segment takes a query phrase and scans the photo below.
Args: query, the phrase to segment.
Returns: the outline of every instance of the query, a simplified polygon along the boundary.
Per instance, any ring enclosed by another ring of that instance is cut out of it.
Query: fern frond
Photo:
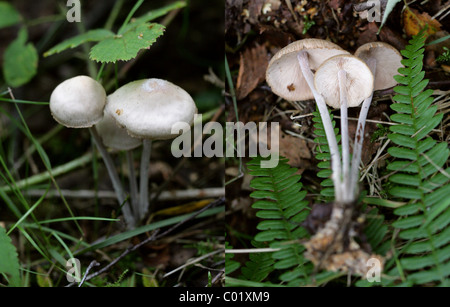
[[[450,174],[450,168],[443,169],[449,157],[449,151],[447,143],[439,143],[428,135],[442,120],[443,114],[437,114],[437,106],[433,104],[432,90],[425,90],[429,80],[424,79],[423,62],[424,45],[426,38],[424,34],[420,33],[411,40],[406,48],[400,53],[405,57],[402,61],[404,68],[399,69],[400,75],[393,77],[400,84],[393,89],[398,94],[393,97],[394,102],[391,107],[396,113],[389,118],[399,124],[390,128],[391,132],[388,137],[394,145],[387,152],[396,159],[388,165],[387,169],[394,172],[389,178],[390,183],[389,194],[396,198],[409,200],[407,204],[393,211],[399,218],[393,225],[399,232],[398,237],[404,241],[399,251],[399,260],[396,267],[389,274],[404,275],[403,281],[407,284],[423,284],[432,282],[443,285],[449,284],[450,268]]]
[[[331,170],[331,159],[329,147],[327,144],[327,141],[321,117],[318,111],[314,111],[312,119],[314,123],[314,133],[317,137],[313,140],[317,145],[315,153],[316,159],[320,161],[317,165],[320,170],[317,175],[320,178],[324,178],[321,183],[322,188],[320,192],[324,202],[332,201],[334,198],[334,187],[333,182],[331,178],[332,171]],[[332,123],[337,140],[338,144],[340,140],[339,128],[335,128],[335,121],[333,120],[333,116],[330,111]]]
[[[309,212],[306,208],[309,203],[304,199],[306,195],[306,191],[301,191],[302,185],[299,181],[302,176],[295,174],[297,169],[290,167],[286,158],[281,157],[277,167],[273,168],[260,168],[261,158],[257,157],[246,165],[254,177],[249,185],[256,190],[249,195],[257,200],[252,207],[258,210],[257,217],[264,219],[258,224],[257,228],[260,232],[254,237],[255,241],[263,243],[272,248],[279,248],[279,250],[266,255],[253,255],[250,261],[261,260],[256,258],[271,256],[273,263],[273,270],[281,270],[284,272],[278,276],[280,280],[287,283],[298,284],[304,281],[307,276],[305,263],[309,262],[303,256],[304,247],[299,243],[299,239],[307,237],[308,233],[300,224],[305,220]]]

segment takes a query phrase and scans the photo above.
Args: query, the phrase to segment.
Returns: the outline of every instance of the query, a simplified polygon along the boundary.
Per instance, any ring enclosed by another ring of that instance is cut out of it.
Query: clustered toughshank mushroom
[[[354,209],[358,195],[358,181],[365,122],[372,99],[373,91],[394,86],[396,83],[393,77],[402,66],[400,53],[390,45],[378,42],[370,43],[362,46],[352,55],[338,46],[325,40],[313,39],[303,39],[285,47],[275,54],[269,63],[266,74],[266,80],[274,93],[289,101],[298,101],[314,99],[321,117],[330,152],[331,160],[332,178],[334,186],[335,198],[329,220],[317,229],[309,241],[304,244],[306,248],[305,256],[318,266],[333,271],[338,270],[361,275],[367,271],[366,260],[370,258],[381,258],[377,255],[373,255],[367,245],[362,248],[355,238],[361,233],[355,229],[359,229],[363,219],[356,217]],[[353,147],[353,156],[350,162],[350,149],[347,107],[356,107],[362,104]],[[327,106],[340,110],[342,156],[340,152]]]
[[[172,126],[181,122],[191,125],[197,111],[195,103],[189,94],[181,88],[167,81],[159,79],[148,79],[131,82],[121,87],[108,96],[100,83],[88,76],[79,76],[67,80],[58,85],[53,92],[50,99],[50,108],[52,115],[57,122],[67,127],[74,128],[89,128],[95,143],[104,161],[119,203],[122,207],[123,214],[128,228],[133,228],[146,216],[149,206],[148,183],[148,170],[150,158],[152,140],[163,140],[173,138],[178,135],[170,133]],[[129,203],[110,155],[106,148],[122,151],[126,151],[129,170],[131,206]],[[139,147],[143,143],[140,171],[140,186],[138,190],[133,164],[132,149]]]

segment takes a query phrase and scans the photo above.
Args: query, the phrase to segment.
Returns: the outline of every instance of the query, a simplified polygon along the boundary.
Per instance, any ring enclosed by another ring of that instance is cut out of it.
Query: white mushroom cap
[[[354,55],[360,58],[367,63],[370,58],[376,59],[376,66],[374,90],[379,90],[389,88],[394,86],[398,83],[394,80],[393,76],[398,74],[398,69],[403,66],[401,63],[402,57],[398,50],[386,43],[380,42],[371,42],[361,46],[356,50]]]
[[[314,97],[307,83],[304,78],[298,62],[297,55],[302,50],[307,51],[311,70],[316,70],[324,61],[333,56],[340,54],[350,54],[337,45],[328,41],[317,39],[304,39],[292,43],[277,52],[270,61],[266,73],[266,80],[274,93],[283,98],[290,101],[297,101],[313,99]]]
[[[113,149],[127,151],[136,148],[142,144],[142,140],[138,138],[134,138],[129,135],[126,130],[118,125],[112,115],[108,113],[105,113],[103,118],[100,122],[95,125],[96,130],[102,139],[104,145]],[[108,97],[107,99],[107,105],[108,103]]]
[[[315,74],[314,82],[317,90],[324,98],[327,104],[334,108],[340,108],[340,97],[338,76],[338,72],[343,69],[346,73],[346,85],[347,101],[348,107],[354,107],[360,105],[362,101],[371,95],[373,91],[374,78],[368,66],[360,59],[351,55],[339,55],[331,58],[324,62],[318,69]]]
[[[165,80],[159,79],[145,79],[128,83],[117,90],[108,97],[108,103],[105,108],[105,113],[111,114],[119,125],[125,128],[132,137],[148,139],[168,139],[176,137],[171,131],[173,125],[179,122],[184,122],[190,125],[193,123],[194,116],[197,112],[196,106],[190,95],[183,89]]]
[[[87,76],[79,76],[66,80],[57,86],[52,93],[50,99],[50,106],[51,114],[57,122],[67,127],[74,128],[84,128],[91,127],[102,119],[104,106],[106,101],[106,94],[104,89],[100,83],[93,79]]]

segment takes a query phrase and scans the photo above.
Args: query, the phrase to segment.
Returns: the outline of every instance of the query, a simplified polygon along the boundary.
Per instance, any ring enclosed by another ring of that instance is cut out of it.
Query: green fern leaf
[[[250,254],[250,260],[242,270],[244,277],[253,281],[262,281],[273,271],[279,270],[278,277],[282,282],[304,282],[306,275],[306,265],[307,261],[303,256],[304,247],[299,244],[298,240],[308,236],[306,230],[299,226],[306,218],[309,212],[306,208],[308,204],[304,199],[306,195],[306,191],[301,191],[302,185],[299,181],[301,176],[295,174],[297,170],[289,166],[286,158],[280,157],[276,168],[260,168],[262,158],[258,157],[247,163],[250,175],[254,176],[249,186],[256,190],[249,195],[256,200],[252,207],[258,209],[256,216],[263,219],[257,226],[258,232],[254,238],[254,246],[275,248],[280,250],[269,253]]]
[[[334,199],[334,186],[332,181],[330,178],[332,173],[331,168],[331,162],[330,151],[328,146],[324,128],[323,126],[321,117],[318,111],[313,112],[313,117],[312,119],[314,123],[314,134],[317,136],[314,140],[317,145],[315,152],[316,159],[320,161],[317,165],[318,168],[321,169],[316,175],[320,178],[325,178],[321,183],[322,188],[320,192],[322,197],[322,201],[326,202]],[[339,128],[333,128],[338,142],[340,141]],[[330,116],[332,121],[333,127],[335,127],[335,121],[333,120],[333,116],[330,111]]]
[[[394,159],[386,168],[396,172],[389,177],[390,185],[388,191],[394,198],[409,200],[407,204],[393,211],[400,218],[391,225],[399,231],[400,244],[396,247],[399,260],[396,266],[389,271],[387,275],[396,276],[404,276],[402,285],[409,285],[431,283],[438,285],[448,285],[450,273],[450,259],[449,252],[450,244],[450,180],[450,168],[443,169],[448,160],[450,152],[446,143],[439,143],[428,134],[441,123],[444,114],[437,114],[437,105],[433,105],[432,90],[424,90],[430,81],[424,78],[426,73],[422,70],[425,35],[421,33],[409,40],[409,45],[402,51],[404,68],[399,69],[400,75],[394,79],[401,84],[393,89],[398,94],[393,97],[395,103],[391,107],[396,113],[391,116],[391,120],[400,124],[390,128],[391,132],[388,136],[393,145],[387,150]]]

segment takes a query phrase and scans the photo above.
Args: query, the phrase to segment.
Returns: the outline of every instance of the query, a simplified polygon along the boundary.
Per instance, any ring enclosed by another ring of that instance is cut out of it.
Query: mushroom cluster
[[[331,155],[332,180],[334,185],[335,199],[329,221],[323,225],[305,245],[307,249],[305,256],[317,264],[328,269],[336,270],[336,264],[344,258],[348,260],[348,264],[339,268],[344,271],[362,273],[361,264],[348,255],[365,255],[364,259],[372,256],[369,250],[363,250],[355,239],[356,229],[362,223],[354,221],[354,208],[358,194],[359,169],[366,117],[371,103],[374,91],[395,86],[396,82],[393,77],[402,66],[400,53],[390,45],[380,42],[369,43],[359,47],[353,55],[333,43],[318,39],[305,39],[291,43],[276,53],[269,63],[266,73],[266,81],[274,93],[288,101],[300,101],[314,99],[321,117]],[[359,107],[362,104],[353,145],[353,155],[350,161],[350,147],[348,125],[348,107]],[[340,109],[341,138],[342,156],[339,148],[327,105],[335,109]],[[338,235],[336,229],[345,229],[345,233]]]
[[[87,76],[77,76],[61,83],[53,91],[50,98],[50,106],[51,114],[58,123],[70,128],[88,128],[105,164],[119,203],[121,205],[127,227],[131,229],[145,217],[149,208],[148,181],[148,172],[152,140],[163,140],[173,138],[178,135],[172,133],[172,126],[180,122],[192,125],[197,109],[195,103],[189,94],[183,89],[168,81],[154,78],[135,81],[124,85],[108,96],[99,82]],[[127,198],[123,187],[107,147],[113,150],[126,152],[129,170],[131,206]],[[138,190],[133,163],[132,150],[138,147],[143,144],[139,177],[140,181]]]

